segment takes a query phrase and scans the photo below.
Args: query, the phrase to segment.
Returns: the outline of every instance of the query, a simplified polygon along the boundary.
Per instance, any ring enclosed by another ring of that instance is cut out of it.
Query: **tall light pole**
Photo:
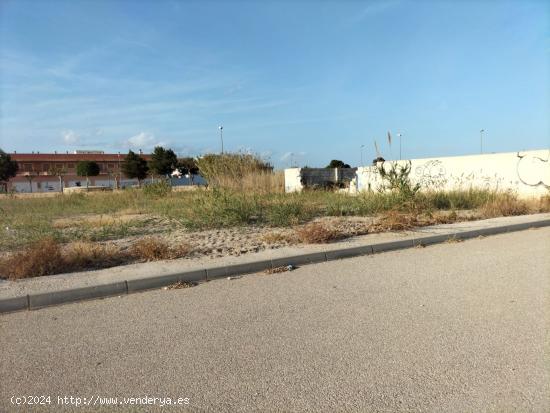
[[[360,166],[363,166],[363,149],[365,145],[361,145],[360,148],[360,158],[361,162]]]
[[[482,129],[480,131],[480,152],[482,155],[483,151],[483,134],[485,131],[486,130]]]
[[[402,133],[397,133],[397,135],[399,138],[399,158],[401,161],[402,157]]]
[[[221,125],[218,127],[220,132],[221,147],[221,151],[222,155],[224,153],[223,136],[223,126]]]

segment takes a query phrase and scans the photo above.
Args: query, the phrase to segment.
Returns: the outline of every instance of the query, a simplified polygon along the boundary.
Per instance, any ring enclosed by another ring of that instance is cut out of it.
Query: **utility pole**
[[[221,124],[219,127],[220,134],[221,146],[221,153],[223,156],[224,151],[223,136],[223,127]]]
[[[480,152],[482,155],[483,151],[483,134],[485,131],[486,130],[482,129],[480,131]]]

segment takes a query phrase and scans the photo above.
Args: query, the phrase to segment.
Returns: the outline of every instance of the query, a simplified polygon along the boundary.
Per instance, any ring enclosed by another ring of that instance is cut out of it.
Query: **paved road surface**
[[[419,249],[413,249],[308,266],[289,273],[247,276],[237,280],[219,280],[188,289],[150,292],[0,316],[0,411],[30,411],[10,405],[11,395],[51,395],[52,406],[48,411],[88,411],[92,409],[57,406],[57,396],[89,397],[189,397],[188,409],[195,411],[471,411],[520,412],[550,410],[549,346],[545,339],[549,331],[550,227]],[[151,405],[138,411],[157,411]],[[135,406],[116,411],[137,411]]]

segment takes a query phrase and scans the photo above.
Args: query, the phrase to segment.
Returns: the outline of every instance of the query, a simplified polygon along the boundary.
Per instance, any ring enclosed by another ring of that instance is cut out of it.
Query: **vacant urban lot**
[[[144,188],[117,192],[61,195],[47,198],[19,198],[4,196],[0,199],[1,216],[0,259],[3,263],[0,270],[0,278],[19,278],[111,266],[128,262],[203,256],[239,255],[299,243],[322,243],[360,234],[406,229],[433,224],[546,211],[550,209],[548,198],[526,202],[518,199],[512,194],[474,190],[449,192],[429,192],[406,196],[398,192],[360,194],[355,196],[329,191],[313,191],[293,194],[252,192],[221,189],[172,192],[168,186]]]
[[[291,272],[252,275],[234,280],[219,280],[184,289],[161,290],[0,316],[0,375],[4,378],[0,390],[0,411],[31,411],[28,406],[17,408],[9,403],[12,395],[51,395],[54,404],[40,411],[75,411],[75,406],[57,406],[57,396],[92,397],[189,397],[189,411],[307,411],[542,412],[550,410],[548,390],[550,365],[545,351],[549,328],[549,227],[449,244],[400,251],[306,266]],[[124,411],[167,411],[151,405],[128,408]],[[111,411],[106,407],[80,407],[87,411]]]

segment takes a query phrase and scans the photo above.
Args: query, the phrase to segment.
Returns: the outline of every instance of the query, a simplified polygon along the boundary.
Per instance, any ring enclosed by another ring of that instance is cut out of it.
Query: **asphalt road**
[[[0,316],[0,411],[34,411],[30,406],[14,406],[10,401],[11,396],[49,395],[51,405],[36,410],[57,411],[211,411],[385,411],[462,412],[470,411],[520,412],[550,410],[550,362],[548,336],[550,324],[550,227],[465,241],[312,265],[283,274],[247,276],[236,280],[218,280],[189,289],[154,291]],[[87,398],[104,397],[146,397],[188,398],[189,404],[174,408],[123,406],[117,409],[58,405],[58,396]]]

